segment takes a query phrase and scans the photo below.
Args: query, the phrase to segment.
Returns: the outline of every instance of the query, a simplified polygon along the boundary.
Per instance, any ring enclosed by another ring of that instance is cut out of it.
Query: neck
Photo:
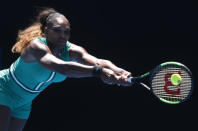
[[[54,54],[56,56],[60,56],[64,48],[64,46],[59,46],[48,41],[47,40],[48,46],[50,49],[53,55]]]

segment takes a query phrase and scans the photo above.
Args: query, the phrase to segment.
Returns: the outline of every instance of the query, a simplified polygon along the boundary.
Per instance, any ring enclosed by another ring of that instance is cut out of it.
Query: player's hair
[[[58,13],[55,9],[51,8],[43,8],[39,13],[37,16],[35,21],[29,26],[22,30],[19,30],[18,33],[17,40],[13,47],[11,49],[13,53],[22,53],[24,49],[28,44],[30,41],[37,37],[43,37],[44,35],[44,30],[47,25],[50,24],[50,19],[52,19],[52,17],[56,17],[61,15],[63,14]]]

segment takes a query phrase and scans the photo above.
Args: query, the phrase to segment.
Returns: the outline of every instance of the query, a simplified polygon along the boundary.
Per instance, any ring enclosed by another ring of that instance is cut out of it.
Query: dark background
[[[130,71],[135,76],[145,73],[160,63],[168,61],[177,61],[182,63],[189,67],[193,73],[195,84],[194,92],[190,100],[180,105],[170,105],[159,102],[156,98],[145,89],[138,87],[130,88],[105,85],[100,80],[95,78],[69,79],[62,83],[57,83],[52,85],[43,92],[34,100],[31,114],[24,131],[61,131],[66,130],[70,131],[85,130],[89,129],[93,130],[112,130],[117,129],[122,131],[129,130],[167,130],[173,130],[185,129],[190,130],[196,126],[197,110],[197,69],[197,53],[198,31],[198,4],[194,1],[168,0],[164,1],[160,0],[134,0],[128,1],[122,0],[118,1],[108,0],[72,0],[68,1],[48,0],[32,1],[29,0],[25,1],[4,1],[1,5],[1,36],[0,43],[3,53],[2,68],[8,68],[13,61],[19,56],[11,53],[10,49],[15,42],[18,30],[28,26],[35,15],[35,6],[48,6],[56,9],[67,17],[71,24],[71,37],[70,41],[84,47],[89,53],[97,57],[110,60],[118,66]]]

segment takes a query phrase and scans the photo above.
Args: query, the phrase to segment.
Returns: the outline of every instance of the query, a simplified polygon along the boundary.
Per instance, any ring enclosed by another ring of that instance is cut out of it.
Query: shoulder
[[[31,62],[35,61],[37,57],[38,57],[47,53],[47,52],[51,53],[51,52],[47,45],[43,44],[39,39],[33,39],[33,40],[29,42],[28,46],[26,47],[25,48],[21,55],[21,56],[24,61]]]
[[[73,43],[71,43],[70,46],[69,51],[71,52],[82,53],[86,53],[87,52],[86,49],[81,46],[77,45]]]
[[[47,45],[43,44],[39,39],[35,39],[31,41],[30,42],[26,49],[31,49],[32,51],[37,50],[44,50],[48,51],[48,49],[49,49]]]

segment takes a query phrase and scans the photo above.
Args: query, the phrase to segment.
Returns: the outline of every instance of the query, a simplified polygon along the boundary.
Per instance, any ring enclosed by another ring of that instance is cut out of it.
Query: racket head
[[[193,79],[191,71],[184,65],[178,62],[165,62],[156,67],[150,74],[150,80],[149,78],[151,89],[150,91],[161,101],[170,104],[178,104],[183,102],[187,100],[191,96],[193,89]],[[178,74],[181,76],[182,80],[180,84],[178,85],[174,85],[172,84],[170,79],[172,74]]]

